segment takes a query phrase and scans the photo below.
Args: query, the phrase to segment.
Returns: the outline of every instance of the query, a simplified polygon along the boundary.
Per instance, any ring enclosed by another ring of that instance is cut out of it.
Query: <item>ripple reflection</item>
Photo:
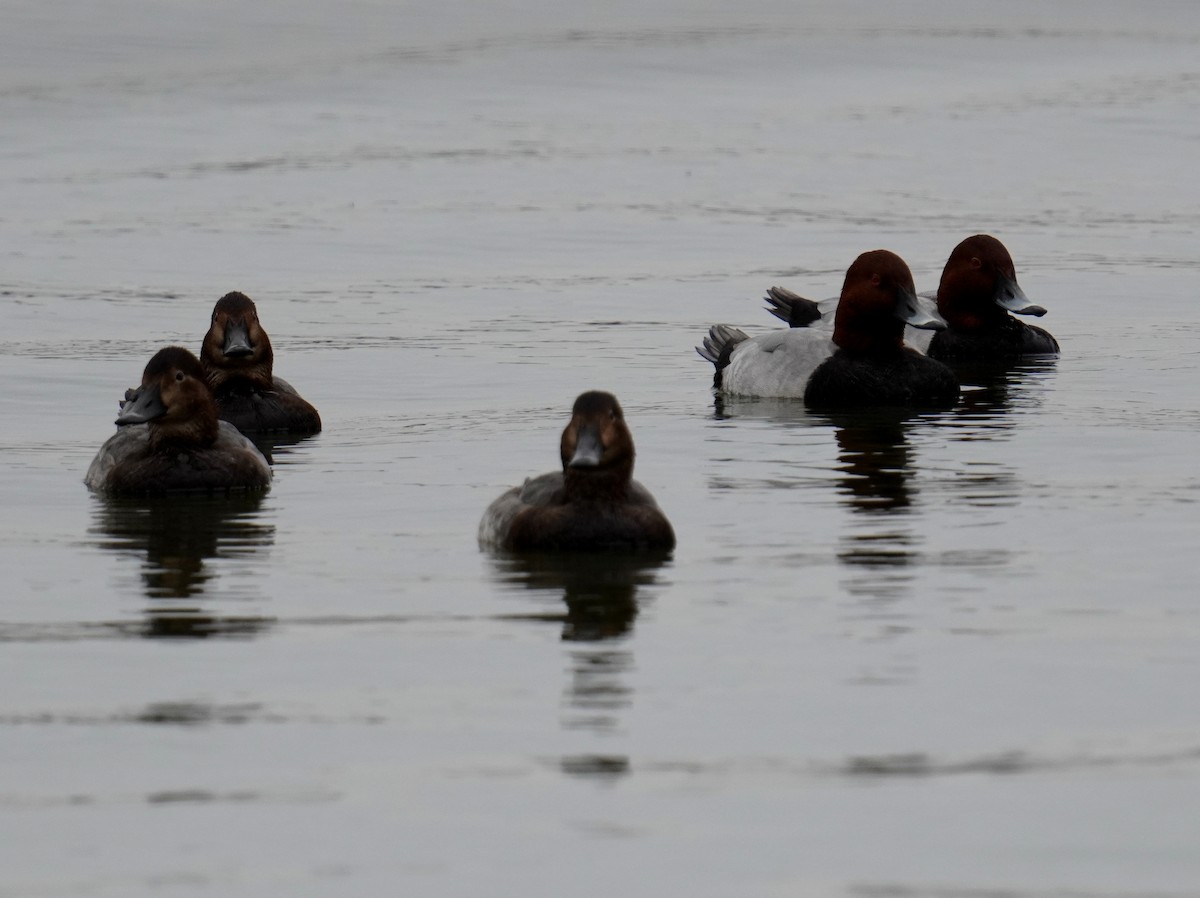
[[[958,363],[950,365],[963,385],[962,399],[954,408],[948,422],[956,431],[954,439],[964,441],[1001,439],[1015,428],[1019,418],[1013,414],[1039,408],[1046,388],[1057,364],[1055,358],[1032,358],[1009,364]]]
[[[631,555],[605,553],[588,555],[496,555],[492,560],[500,583],[559,597],[565,607],[559,610],[509,616],[516,619],[561,623],[562,640],[568,644],[569,672],[565,695],[567,714],[562,723],[565,729],[612,733],[620,727],[620,712],[632,704],[633,690],[627,680],[634,667],[634,655],[626,646],[639,610],[639,590],[656,583],[659,569],[667,562],[668,555],[643,554]],[[622,755],[570,755],[561,759],[560,768],[568,775],[609,779],[629,773],[629,759]]]
[[[293,464],[303,458],[304,444],[319,438],[321,433],[300,435],[290,434],[252,434],[248,436],[274,469],[282,465]]]
[[[835,488],[840,501],[849,509],[848,530],[840,539],[837,559],[850,570],[843,584],[848,594],[878,606],[891,604],[911,591],[923,538],[913,521],[913,507],[917,492],[914,464],[915,452],[905,433],[921,417],[907,410],[882,409],[827,415],[838,447]]]
[[[97,498],[94,522],[88,533],[101,538],[95,544],[118,553],[145,555],[140,574],[144,594],[149,601],[139,635],[149,638],[204,638],[214,636],[253,636],[270,626],[272,619],[249,615],[219,615],[203,609],[189,600],[214,591],[217,574],[211,559],[235,559],[254,555],[274,542],[274,527],[259,520],[263,495],[240,496],[198,496],[139,499]],[[220,590],[226,597],[248,592],[242,583]]]

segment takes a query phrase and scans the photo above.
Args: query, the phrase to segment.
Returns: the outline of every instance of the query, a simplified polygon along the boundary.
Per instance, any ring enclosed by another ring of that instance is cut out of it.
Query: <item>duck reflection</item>
[[[723,421],[742,418],[765,420],[781,425],[806,426],[810,424],[813,416],[800,400],[763,397],[747,397],[715,393],[713,401],[713,420]]]
[[[252,555],[273,542],[275,528],[257,520],[263,495],[201,496],[130,499],[98,498],[94,524],[88,532],[100,536],[99,546],[125,554],[145,554],[141,575],[143,592],[149,601],[140,635],[150,638],[168,637],[253,636],[270,625],[270,619],[252,616],[221,616],[206,612],[190,600],[212,590],[215,573],[208,561],[218,557],[227,558]]]
[[[1038,408],[1042,403],[1046,385],[1055,367],[1056,359],[1032,358],[1008,365],[959,364],[956,370],[963,379],[964,388],[961,402],[944,422],[952,442],[981,444],[1004,442],[1011,438],[1027,410]],[[977,507],[1007,507],[1017,504],[1021,481],[1018,469],[996,453],[988,453],[986,446],[980,446],[980,454],[973,453],[970,461],[952,482],[954,501]]]
[[[838,449],[839,493],[853,511],[868,514],[886,513],[909,508],[912,503],[912,484],[911,449],[905,435],[904,422],[909,417],[885,412],[864,412],[857,415],[840,415],[831,417]]]
[[[300,435],[283,433],[279,434],[268,433],[260,434],[253,433],[246,435],[272,466],[291,464],[296,460],[288,456],[299,456],[303,453],[302,444],[318,439],[320,434],[310,434]]]
[[[968,441],[1001,439],[1016,426],[1019,416],[1010,413],[1038,408],[1041,404],[1045,385],[1055,369],[1057,358],[1029,358],[1010,364],[984,363],[957,363],[951,366],[963,385],[962,398],[951,414],[957,440]]]
[[[570,672],[564,701],[569,712],[563,721],[566,728],[613,733],[620,725],[619,712],[632,703],[632,690],[626,680],[634,665],[633,653],[624,647],[639,611],[639,590],[652,585],[669,555],[632,555],[603,553],[586,555],[512,555],[492,556],[501,583],[546,594],[557,603],[560,597],[563,605],[557,610],[518,615],[512,617],[561,624],[561,639],[569,645]],[[618,755],[584,755],[561,758],[561,770],[572,776],[611,778],[629,773],[629,758]]]
[[[852,569],[853,575],[844,583],[849,594],[878,602],[892,602],[908,592],[916,574],[910,569],[918,559],[921,540],[911,518],[916,490],[913,462],[914,453],[905,433],[909,422],[918,416],[898,410],[880,409],[826,416],[833,427],[838,448],[836,488],[840,498],[852,513],[849,532],[842,537],[837,559]]]
[[[910,439],[914,431],[935,428],[952,441],[982,443],[1008,440],[1020,417],[1016,412],[1040,404],[1042,391],[1034,388],[1054,370],[1054,359],[1029,359],[1010,365],[959,365],[955,370],[965,385],[960,403],[947,413],[927,414],[888,410],[837,413],[824,417],[833,427],[838,448],[837,487],[840,498],[852,512],[848,531],[841,539],[838,560],[854,572],[844,584],[849,593],[873,604],[876,615],[912,591],[927,526],[920,523],[916,455]],[[936,478],[929,482],[933,490],[948,490],[953,501],[979,507],[1015,505],[1019,489],[1019,474],[1013,466],[995,459],[995,453],[980,445],[982,456],[973,458],[956,449],[958,468],[950,478]],[[993,552],[971,554],[974,563],[993,565],[1004,562]],[[955,563],[961,563],[961,553],[954,554]]]
[[[501,583],[537,591],[557,594],[561,589],[565,609],[519,616],[519,618],[561,623],[563,641],[585,643],[616,639],[628,634],[638,613],[637,591],[656,582],[657,572],[669,558],[669,553],[644,553],[542,554],[502,554],[491,558]]]

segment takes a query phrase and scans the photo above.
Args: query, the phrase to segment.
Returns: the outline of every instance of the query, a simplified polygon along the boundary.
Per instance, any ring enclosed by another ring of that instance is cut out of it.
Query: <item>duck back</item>
[[[220,422],[217,439],[209,446],[154,448],[151,444],[148,424],[124,426],[104,443],[91,464],[85,478],[85,484],[95,491],[118,495],[158,495],[170,493],[191,493],[262,490],[269,485],[271,477],[270,465],[250,441],[228,422]]]
[[[569,500],[564,489],[565,478],[562,472],[552,472],[525,480],[524,485],[507,490],[488,507],[479,525],[478,539],[481,544],[516,551],[571,551],[672,549],[675,543],[673,529],[649,491],[638,481],[631,481],[625,497],[575,502]]]
[[[281,378],[274,378],[272,390],[261,389],[245,381],[236,381],[217,389],[215,396],[219,417],[244,433],[291,433],[300,435],[318,433],[322,428],[321,420],[316,408],[302,398],[293,387]]]
[[[796,328],[776,331],[741,341],[730,354],[728,364],[721,373],[721,388],[728,394],[775,398],[801,398],[805,392],[805,386],[813,372],[838,349],[827,331],[809,328]]]

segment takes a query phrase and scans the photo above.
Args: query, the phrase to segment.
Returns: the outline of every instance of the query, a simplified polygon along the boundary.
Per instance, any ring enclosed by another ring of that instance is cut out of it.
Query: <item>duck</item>
[[[1060,353],[1059,343],[1047,330],[1018,321],[1009,313],[1042,317],[1048,310],[1029,301],[1017,281],[1011,254],[1000,240],[988,234],[976,234],[957,244],[945,265],[938,290],[919,294],[921,303],[934,305],[947,327],[935,333],[906,329],[905,341],[932,358],[950,362],[1006,362],[1028,357],[1054,357]],[[773,286],[766,293],[767,310],[792,327],[828,327],[837,307],[837,299],[814,301],[800,296],[783,287]]]
[[[317,409],[301,397],[289,383],[273,375],[273,352],[268,335],[261,325],[254,302],[242,292],[233,291],[220,298],[213,309],[210,327],[202,342],[200,361],[217,403],[219,416],[247,434],[280,433],[307,435],[320,432],[323,426]]]
[[[271,467],[253,443],[231,424],[218,418],[218,410],[199,359],[186,348],[171,345],[156,352],[144,369],[140,387],[128,394],[117,418],[118,431],[103,444],[86,472],[85,483],[93,491],[121,496],[140,496],[182,492],[258,491],[266,488],[272,479]]]
[[[1040,317],[1046,314],[1047,309],[1031,302],[1018,284],[1012,257],[1002,242],[991,235],[976,234],[960,242],[953,250],[944,268],[936,295],[938,310],[949,326],[930,340],[927,353],[930,357],[944,361],[967,362],[1007,362],[1029,357],[1059,356],[1060,348],[1056,339],[1046,330],[1017,320],[1010,313]]]
[[[766,398],[797,398],[813,409],[841,409],[871,406],[951,406],[959,396],[958,379],[945,364],[926,357],[904,343],[905,324],[921,329],[943,329],[947,324],[917,297],[910,268],[898,255],[885,249],[861,253],[849,267],[833,316],[833,329],[799,325],[753,337],[730,325],[714,325],[697,352],[715,366],[714,387],[725,394]],[[821,304],[805,300],[810,324],[818,320]]]
[[[676,544],[672,526],[648,490],[632,478],[635,453],[632,436],[617,398],[608,392],[590,391],[578,395],[560,441],[561,470],[527,479],[523,485],[510,488],[488,506],[477,529],[480,547],[517,552],[670,552]]]

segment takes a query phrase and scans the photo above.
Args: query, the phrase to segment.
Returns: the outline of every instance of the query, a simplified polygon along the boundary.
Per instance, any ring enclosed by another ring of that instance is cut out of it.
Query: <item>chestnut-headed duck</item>
[[[270,466],[257,448],[230,423],[218,420],[217,408],[198,359],[183,347],[166,347],[155,354],[144,369],[141,386],[128,394],[115,423],[122,426],[103,445],[90,465],[84,481],[92,490],[119,495],[151,495],[176,492],[256,491],[268,486],[272,476]]]
[[[861,254],[848,269],[833,319],[833,329],[799,326],[750,338],[737,328],[716,324],[697,352],[715,365],[714,386],[726,394],[760,397],[801,398],[812,408],[847,408],[869,406],[945,406],[954,404],[959,394],[958,380],[944,364],[927,358],[903,343],[905,324],[924,329],[945,328],[945,323],[917,298],[910,269],[900,257],[884,249]],[[819,304],[813,303],[811,311],[819,313]]]
[[[592,391],[581,394],[574,403],[572,416],[560,439],[562,471],[543,474],[505,492],[487,508],[477,529],[480,546],[519,552],[670,551],[675,546],[674,530],[648,490],[632,478],[635,451],[632,437],[617,399],[607,392]]]
[[[980,234],[964,239],[952,252],[943,271],[937,294],[937,307],[949,327],[934,336],[927,350],[929,357],[947,361],[1014,361],[1022,357],[1059,355],[1059,343],[1044,329],[1018,321],[1010,313],[1040,317],[1046,314],[1046,310],[1028,299],[1017,282],[1013,261],[1006,247],[994,236]]]
[[[1046,315],[1046,309],[1029,301],[1017,281],[1011,255],[1001,242],[992,236],[980,234],[967,238],[954,249],[946,264],[937,293],[921,293],[919,299],[934,304],[948,326],[934,335],[907,330],[905,339],[914,347],[937,359],[960,362],[993,362],[1014,361],[1022,357],[1059,355],[1059,345],[1053,336],[1043,329],[1020,322],[1009,313],[1039,317]],[[793,327],[820,327],[829,324],[835,313],[837,300],[812,301],[781,287],[772,287],[767,292],[768,311]]]
[[[321,421],[317,410],[300,396],[289,383],[273,375],[273,351],[267,334],[260,323],[254,302],[242,292],[231,292],[222,297],[214,307],[210,327],[202,343],[201,362],[217,403],[220,418],[230,422],[245,434],[284,433],[303,435],[321,432]]]

